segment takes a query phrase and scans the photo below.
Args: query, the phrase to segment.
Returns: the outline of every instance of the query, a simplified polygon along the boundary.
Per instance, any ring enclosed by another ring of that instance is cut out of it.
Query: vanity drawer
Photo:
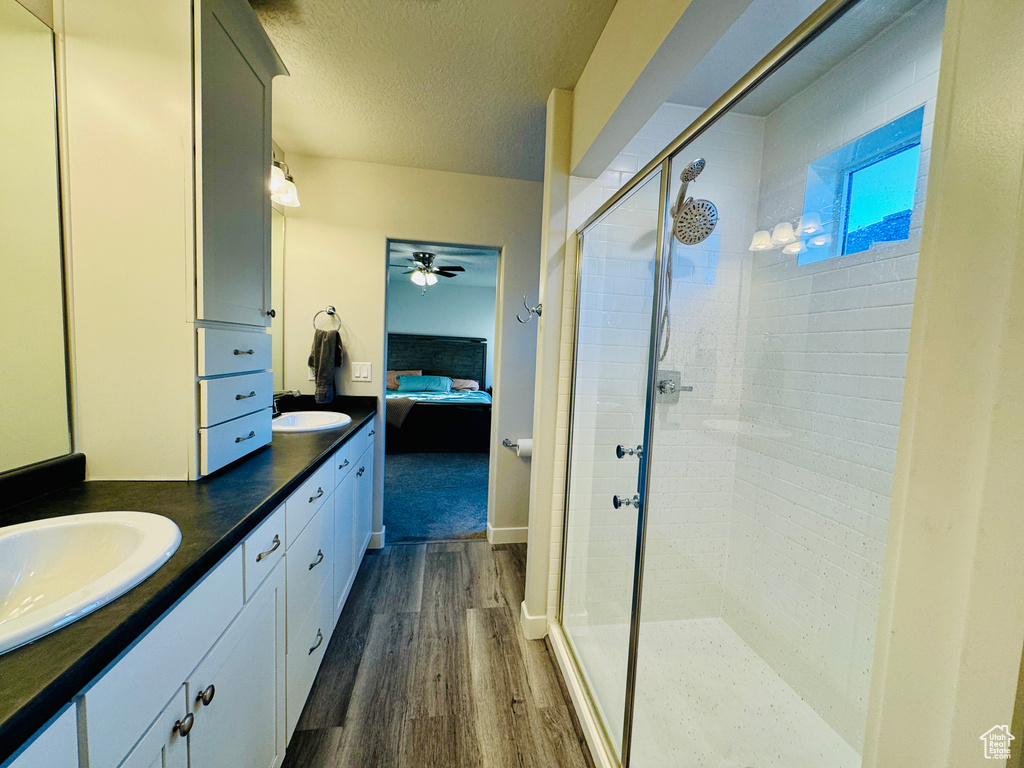
[[[243,541],[245,601],[249,600],[284,555],[285,549],[285,505],[282,505]]]
[[[198,375],[202,377],[251,372],[271,369],[271,336],[264,332],[252,332],[206,328],[199,328],[197,332],[198,366]]]
[[[261,411],[212,427],[200,429],[201,465],[202,474],[207,475],[272,441],[272,410],[267,408]]]
[[[350,439],[336,451],[331,461],[334,467],[335,479],[335,488],[346,478],[353,468],[354,458],[352,455],[352,450],[353,440]]]
[[[200,381],[200,427],[207,427],[219,424],[272,406],[273,398],[273,371],[262,372]]]
[[[286,502],[286,544],[289,549],[334,489],[334,463],[327,460],[293,493],[289,497]]]
[[[88,756],[90,766],[117,766],[166,705],[175,692],[210,649],[242,608],[243,595],[241,549],[236,548],[175,606],[86,692],[84,698]]]
[[[289,739],[295,728],[332,634],[332,605],[333,587],[328,579],[321,588],[306,619],[295,633],[289,632],[286,661],[287,668],[286,681],[287,698],[286,705],[287,733]]]
[[[298,628],[309,612],[317,595],[325,582],[332,582],[334,555],[334,506],[333,495],[328,495],[326,502],[295,542],[289,546],[286,557],[287,611],[287,625],[290,630]]]

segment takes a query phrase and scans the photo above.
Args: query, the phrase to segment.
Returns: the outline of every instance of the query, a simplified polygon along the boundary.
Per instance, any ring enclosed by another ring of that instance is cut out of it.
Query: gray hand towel
[[[313,342],[308,364],[314,371],[315,385],[315,402],[320,403],[329,403],[335,398],[334,369],[341,366],[343,359],[343,352],[340,336],[337,331],[328,331],[317,329],[314,334]]]

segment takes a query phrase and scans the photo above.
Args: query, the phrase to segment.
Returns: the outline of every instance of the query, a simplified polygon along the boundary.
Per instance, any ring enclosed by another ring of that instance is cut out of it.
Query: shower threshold
[[[859,768],[862,756],[810,707],[722,618],[708,618],[642,623],[633,728],[631,768],[649,768],[668,765],[691,768]],[[596,699],[608,701],[618,691],[621,697],[622,681],[614,673],[622,667],[606,656],[605,649],[622,648],[629,628],[621,626],[574,627],[570,632],[578,655],[592,663],[586,674]]]

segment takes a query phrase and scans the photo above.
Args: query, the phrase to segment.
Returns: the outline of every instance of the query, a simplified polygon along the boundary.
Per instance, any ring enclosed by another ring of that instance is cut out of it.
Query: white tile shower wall
[[[723,615],[732,628],[858,751],[862,748],[888,514],[913,298],[943,22],[943,3],[928,2],[766,118],[758,229],[800,216],[807,164],[920,105],[926,104],[919,176],[909,242],[878,245],[866,252],[801,266],[779,250],[754,254],[751,274],[741,418],[751,428],[738,435],[733,513]]]

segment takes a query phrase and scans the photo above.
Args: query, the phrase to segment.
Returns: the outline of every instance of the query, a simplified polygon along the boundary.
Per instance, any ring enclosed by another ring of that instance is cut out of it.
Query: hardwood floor
[[[543,641],[526,641],[517,622],[524,589],[526,546],[521,544],[492,546],[485,541],[471,540],[389,546],[365,558],[287,752],[284,768],[466,767],[581,768],[594,764],[574,722],[556,669]]]

